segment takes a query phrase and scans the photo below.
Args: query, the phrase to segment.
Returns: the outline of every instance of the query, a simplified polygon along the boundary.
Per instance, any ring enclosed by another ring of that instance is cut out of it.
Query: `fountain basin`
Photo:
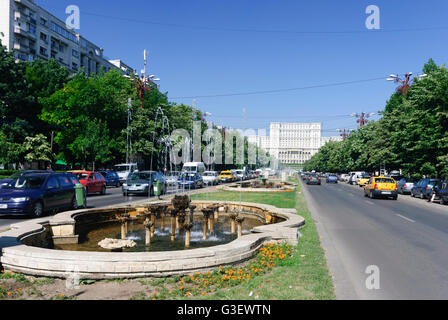
[[[254,227],[251,232],[229,243],[210,247],[184,250],[147,252],[101,252],[58,250],[48,249],[49,244],[53,242],[66,243],[77,240],[77,236],[75,232],[77,221],[96,221],[101,220],[106,221],[109,217],[110,208],[80,210],[61,213],[53,217],[47,217],[11,225],[11,229],[0,234],[0,246],[2,250],[0,261],[5,270],[24,273],[29,275],[66,278],[75,274],[83,279],[137,278],[151,276],[182,275],[213,268],[218,266],[238,263],[251,258],[265,241],[276,240],[284,240],[293,245],[297,244],[297,230],[305,224],[304,218],[297,215],[296,209],[282,209],[262,204],[219,201],[191,201],[196,206],[198,211],[215,203],[219,208],[220,213],[224,213],[224,206],[228,207],[229,211],[242,209],[246,215],[264,219],[275,216],[281,218],[283,222]],[[120,208],[129,210],[130,216],[137,216],[147,201]],[[157,201],[150,204],[168,205],[169,201]]]
[[[262,183],[261,181],[257,181],[253,180],[253,181],[242,182],[238,182],[230,184],[223,185],[217,188],[224,191],[243,192],[265,192],[272,193],[287,192],[291,192],[296,190],[294,184],[286,182],[270,181],[271,182]]]

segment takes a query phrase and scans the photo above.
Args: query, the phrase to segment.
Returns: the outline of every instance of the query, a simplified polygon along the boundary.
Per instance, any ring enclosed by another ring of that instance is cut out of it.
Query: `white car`
[[[204,184],[209,185],[217,185],[219,182],[219,173],[215,171],[205,171],[202,175],[202,177]]]
[[[180,172],[172,171],[174,172],[169,172],[165,175],[165,179],[168,185],[172,186],[172,185],[176,186],[178,181],[178,178],[180,174]]]

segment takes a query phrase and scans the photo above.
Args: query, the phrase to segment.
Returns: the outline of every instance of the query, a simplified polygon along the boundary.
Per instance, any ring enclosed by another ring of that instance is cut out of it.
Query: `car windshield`
[[[202,175],[207,176],[215,176],[215,173],[210,172],[206,172]]]
[[[189,178],[193,178],[195,177],[195,173],[183,173],[181,176],[182,179]]]
[[[197,171],[197,167],[195,166],[186,166],[182,169],[185,171]]]
[[[22,173],[18,172],[16,173],[15,173],[8,178],[10,179],[16,179],[22,175]]]
[[[9,188],[20,189],[40,189],[44,183],[45,181],[45,177],[43,176],[23,176],[19,177],[15,180],[10,182],[8,186]]]
[[[151,173],[139,172],[135,173],[133,173],[129,179],[132,180],[141,180],[139,179],[146,180],[150,180],[151,178]]]
[[[130,170],[130,166],[124,165],[120,166],[115,166],[115,170],[118,172],[126,172]]]
[[[79,181],[80,180],[86,180],[88,178],[89,174],[90,173],[75,173],[75,174]]]
[[[387,178],[377,178],[376,180],[375,178],[375,183],[395,183],[393,179]]]

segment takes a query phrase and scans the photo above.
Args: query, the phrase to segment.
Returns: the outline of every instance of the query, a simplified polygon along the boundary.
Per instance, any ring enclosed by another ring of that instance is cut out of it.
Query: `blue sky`
[[[171,101],[192,105],[193,96],[220,95],[216,97],[200,97],[196,99],[196,108],[213,113],[210,118],[215,124],[238,128],[268,129],[270,121],[311,122],[323,122],[323,136],[337,135],[336,128],[356,128],[355,118],[348,116],[355,112],[376,112],[383,109],[386,101],[395,90],[395,84],[381,80],[336,86],[324,85],[385,77],[392,73],[420,72],[424,63],[432,57],[438,65],[446,63],[448,50],[447,31],[448,0],[409,1],[389,0],[335,0],[317,1],[287,0],[272,1],[258,0],[241,0],[213,1],[207,0],[173,1],[131,0],[127,1],[89,0],[35,0],[38,4],[65,21],[65,8],[69,5],[78,5],[81,12],[81,27],[79,33],[105,49],[104,54],[111,59],[121,59],[139,71],[143,68],[143,49],[149,50],[149,72],[161,78],[161,90],[167,92]],[[367,5],[377,5],[380,9],[381,32],[366,29],[365,22],[368,16],[365,12]],[[248,95],[221,96],[221,95],[307,87],[322,86],[317,88]],[[242,117],[242,108],[246,109],[246,119]]]

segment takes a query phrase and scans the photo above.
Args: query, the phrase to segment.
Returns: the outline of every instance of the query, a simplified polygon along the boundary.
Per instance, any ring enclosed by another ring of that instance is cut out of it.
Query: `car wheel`
[[[398,199],[398,196],[395,196],[391,199],[396,200]]]
[[[152,185],[149,191],[149,196],[153,196],[154,194],[154,190]]]
[[[124,191],[126,192],[123,192],[123,196],[127,197],[128,196],[128,192]]]
[[[442,205],[446,205],[447,203],[447,202],[444,197],[440,197],[440,204]]]
[[[33,206],[32,208],[31,215],[34,218],[38,218],[42,216],[43,212],[43,206],[41,202],[39,201],[37,201]]]
[[[101,195],[105,195],[106,193],[106,186],[103,186],[101,193]]]
[[[411,191],[410,195],[412,195],[410,196],[414,198],[415,196],[413,192]]]
[[[372,192],[369,194],[370,198],[370,199],[374,199],[374,196]]]
[[[117,188],[119,188],[121,186],[120,182],[117,182],[115,186]]]
[[[421,199],[425,199],[425,197],[423,193],[421,193],[420,196]]]

